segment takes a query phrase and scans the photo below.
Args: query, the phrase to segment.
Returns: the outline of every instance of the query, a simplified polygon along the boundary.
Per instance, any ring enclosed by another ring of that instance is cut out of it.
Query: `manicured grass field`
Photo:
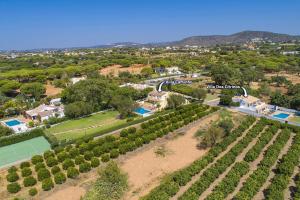
[[[300,117],[298,116],[294,117],[292,117],[289,121],[293,122],[300,123]]]
[[[62,140],[74,139],[82,137],[86,135],[94,134],[94,133],[117,126],[121,124],[125,124],[127,120],[122,120],[118,119],[118,114],[120,114],[116,111],[106,111],[108,112],[99,113],[83,118],[71,120],[62,123],[52,127],[51,128],[46,130],[46,133],[54,135],[57,139]]]
[[[207,102],[218,98],[218,94],[213,94],[215,95],[209,94],[208,93],[204,101]]]
[[[40,137],[39,137],[28,140],[18,143],[0,148],[0,167],[11,165],[16,162],[19,161],[31,158],[34,155],[41,154],[45,151],[50,149],[50,145],[46,139],[42,136]]]

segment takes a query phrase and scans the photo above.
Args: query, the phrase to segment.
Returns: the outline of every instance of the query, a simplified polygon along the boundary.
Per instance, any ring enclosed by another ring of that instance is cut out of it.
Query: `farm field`
[[[49,151],[43,152],[45,154],[33,156],[31,160],[25,161],[20,164],[1,171],[1,185],[0,194],[3,199],[10,199],[14,197],[30,198],[28,194],[30,189],[37,190],[41,199],[47,198],[51,199],[51,194],[62,195],[59,188],[68,193],[73,190],[69,186],[75,186],[81,183],[82,184],[87,181],[95,180],[97,172],[97,168],[100,164],[104,164],[110,160],[117,158],[121,155],[131,152],[157,139],[168,135],[178,129],[198,120],[218,110],[218,108],[211,108],[205,105],[191,104],[164,115],[155,118],[143,123],[137,128],[132,128],[123,129],[120,135],[113,135],[107,136],[93,140],[92,139],[84,141],[80,140],[75,144]]]
[[[243,123],[221,142],[209,150],[207,154],[190,165],[174,173],[169,174],[166,178],[161,181],[160,185],[155,188],[141,199],[146,200],[154,199],[193,200],[204,199],[208,200],[223,199],[288,199],[293,199],[293,187],[288,186],[295,185],[294,180],[299,163],[300,143],[300,133],[299,129],[292,127],[287,127],[283,124],[264,119],[256,119],[249,117]]]
[[[125,124],[127,120],[122,120],[118,119],[118,112],[116,111],[108,111],[99,113],[90,116],[78,119],[69,120],[57,125],[50,128],[45,131],[47,134],[51,134],[53,135],[60,140],[62,140],[66,139],[66,140],[79,138],[85,135],[88,135],[123,124]]]

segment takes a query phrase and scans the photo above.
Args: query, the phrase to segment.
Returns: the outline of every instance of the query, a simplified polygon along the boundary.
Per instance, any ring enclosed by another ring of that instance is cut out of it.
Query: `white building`
[[[32,120],[38,120],[42,122],[45,120],[47,120],[52,117],[54,117],[61,118],[65,116],[64,113],[64,107],[61,105],[62,106],[48,105],[43,104],[31,110],[26,111],[25,113],[27,118],[29,118]]]
[[[177,66],[173,66],[175,67],[171,67],[165,68],[165,69],[168,75],[169,74],[182,74],[182,73]]]
[[[146,84],[140,84],[130,83],[126,83],[122,85],[119,86],[122,87],[131,87],[137,90],[143,90],[147,88],[152,88],[154,87]]]
[[[233,102],[239,102],[240,104],[240,108],[252,111],[258,113],[263,113],[268,109],[268,105],[267,104],[263,102],[259,99],[253,96],[249,96],[249,94],[247,97],[241,96],[235,97],[233,98]]]
[[[74,84],[82,80],[85,80],[87,78],[84,76],[80,77],[74,77],[69,80],[73,83],[71,84]]]

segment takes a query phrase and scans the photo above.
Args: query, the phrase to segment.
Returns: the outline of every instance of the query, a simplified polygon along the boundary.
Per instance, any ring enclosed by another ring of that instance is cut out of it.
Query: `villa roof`
[[[40,113],[46,111],[48,111],[56,109],[56,107],[54,106],[50,106],[43,104],[31,110],[26,111],[26,114],[32,116],[36,116]]]
[[[247,97],[243,97],[245,96],[241,97],[241,99],[250,104],[253,103],[260,101],[261,100],[253,96],[248,95]]]

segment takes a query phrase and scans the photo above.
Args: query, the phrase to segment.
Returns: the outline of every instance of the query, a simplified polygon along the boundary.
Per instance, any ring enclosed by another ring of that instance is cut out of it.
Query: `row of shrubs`
[[[237,162],[232,168],[221,182],[214,188],[212,193],[211,194],[207,196],[206,200],[212,200],[221,199],[225,199],[230,193],[234,191],[239,182],[241,177],[247,173],[249,172],[249,165],[247,162],[243,161],[241,162]]]
[[[271,126],[260,136],[258,141],[246,154],[244,158],[245,161],[247,162],[251,162],[255,160],[259,155],[262,151],[263,149],[270,141],[277,132],[279,128],[276,126]]]
[[[295,178],[295,185],[294,190],[292,195],[293,195],[294,200],[300,200],[300,173],[298,173]]]
[[[219,175],[223,173],[231,164],[235,162],[236,158],[250,143],[264,128],[266,123],[262,120],[260,120],[256,125],[252,127],[245,137],[244,137],[227,153],[214,164],[209,168],[205,170],[200,178],[178,199],[183,200],[194,200],[192,199],[198,200],[200,195],[219,177]]]
[[[253,199],[253,198],[257,193],[268,178],[271,168],[277,160],[278,156],[280,153],[283,147],[285,146],[291,135],[291,133],[289,129],[283,129],[273,143],[267,150],[264,155],[264,157],[258,165],[257,169],[249,176],[243,184],[242,188],[240,190],[234,198],[236,200]]]
[[[179,190],[180,186],[185,186],[192,178],[193,176],[197,174],[209,164],[213,162],[214,158],[226,149],[233,142],[245,131],[255,122],[255,118],[248,116],[240,125],[219,143],[215,146],[211,148],[209,152],[202,158],[193,162],[192,164],[185,168],[181,170],[175,172],[168,177],[157,187],[151,191],[148,195],[141,198],[145,200],[160,199],[168,199],[175,195]]]
[[[235,165],[221,182],[215,187],[213,191],[207,198],[208,200],[219,199],[225,199],[230,193],[234,191],[235,188],[238,184],[242,176],[249,172],[249,162],[251,162],[257,159],[263,148],[267,145],[278,130],[278,126],[271,126],[261,134],[256,143],[246,154],[243,161],[240,163],[236,163]],[[265,123],[267,122],[266,120]]]
[[[293,143],[291,147],[286,154],[285,154],[277,165],[275,171],[275,176],[272,178],[271,183],[267,188],[265,192],[264,191],[265,199],[269,200],[276,199],[284,199],[284,190],[287,188],[293,174],[295,167],[299,164],[300,146],[300,133],[298,133],[294,138]]]
[[[200,106],[197,104],[191,104],[180,108],[176,111],[166,115],[158,117],[142,124],[142,128],[138,130],[132,127],[122,131],[119,137],[110,135],[105,137],[94,140],[79,140],[73,145],[69,145],[65,147],[58,147],[54,149],[54,151],[49,150],[42,155],[37,155],[32,157],[31,162],[34,166],[32,166],[36,172],[37,176],[37,180],[33,177],[30,162],[23,162],[20,166],[22,176],[24,179],[22,184],[26,187],[35,185],[36,181],[41,181],[43,190],[50,190],[54,185],[51,174],[54,176],[54,182],[60,184],[65,181],[65,177],[58,164],[61,164],[63,170],[67,170],[67,177],[74,178],[81,172],[82,173],[89,171],[92,167],[96,167],[101,163],[97,157],[100,157],[102,162],[107,162],[111,159],[118,157],[120,154],[124,154],[150,142],[150,141],[163,136],[180,127],[218,110],[218,108],[212,108],[208,110],[209,106]],[[14,182],[19,180],[16,167],[11,167],[8,171],[7,181]],[[14,193],[19,191],[21,189],[13,190],[10,189],[15,183],[9,185],[7,189],[10,192]],[[78,164],[78,170],[76,167]]]

